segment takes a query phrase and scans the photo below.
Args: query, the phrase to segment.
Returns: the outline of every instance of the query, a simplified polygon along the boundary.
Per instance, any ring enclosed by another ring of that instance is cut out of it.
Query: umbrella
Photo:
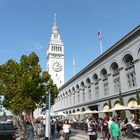
[[[95,110],[94,111],[88,110],[87,110],[81,113],[84,114],[93,114],[91,113],[95,114],[99,112]]]
[[[103,109],[104,110],[98,111],[102,113],[113,112],[109,110],[109,105],[105,105]]]
[[[130,109],[133,110],[139,110],[140,109],[140,105],[138,105],[132,108]]]
[[[107,110],[103,109],[105,110],[99,111],[99,113],[103,113],[114,112],[108,109]]]
[[[79,112],[76,112],[69,115],[80,115],[84,112],[77,111]]]
[[[116,105],[115,106],[115,107],[109,110],[111,111],[124,110],[130,110],[132,108],[118,104]]]

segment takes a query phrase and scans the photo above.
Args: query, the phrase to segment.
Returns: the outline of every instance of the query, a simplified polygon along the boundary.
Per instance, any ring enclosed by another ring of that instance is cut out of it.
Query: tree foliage
[[[42,72],[41,66],[39,64],[39,59],[37,55],[33,52],[28,56],[25,55],[21,56],[20,62],[18,64],[15,60],[11,59],[9,60],[4,64],[0,66],[0,89],[1,87],[0,94],[5,96],[3,105],[10,110],[15,114],[19,114],[20,113],[24,110],[26,110],[26,112],[32,112],[35,108],[36,110],[37,105],[42,103],[43,102],[42,97],[47,91],[50,91],[51,95],[51,101],[53,105],[54,101],[54,100],[58,93],[57,87],[54,84],[50,76],[47,71]]]
[[[121,91],[119,93],[119,101],[120,105],[124,105],[124,103]],[[126,112],[125,111],[121,111],[120,114],[122,119],[125,119],[126,117]]]
[[[112,107],[110,98],[108,101],[109,109],[113,108]],[[109,116],[112,116],[112,112],[109,112]]]
[[[140,105],[140,101],[139,92],[137,90],[136,94],[137,104]]]
[[[139,92],[137,90],[136,93],[137,105],[140,105],[140,101]],[[140,110],[137,110],[137,113],[139,119],[140,114]]]

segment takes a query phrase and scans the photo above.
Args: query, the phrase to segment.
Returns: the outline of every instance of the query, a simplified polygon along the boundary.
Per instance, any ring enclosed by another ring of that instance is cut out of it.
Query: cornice
[[[59,92],[60,91],[66,87],[71,83],[78,79],[80,77],[88,71],[90,70],[102,62],[113,54],[115,53],[124,47],[133,40],[137,37],[140,36],[140,25],[138,26],[134,29],[131,31],[125,36],[116,43],[110,48],[101,55],[94,60],[88,65],[78,73],[69,80],[63,85],[59,88]]]

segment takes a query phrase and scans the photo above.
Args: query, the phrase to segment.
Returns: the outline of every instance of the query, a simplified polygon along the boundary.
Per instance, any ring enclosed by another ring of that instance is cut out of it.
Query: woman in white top
[[[63,126],[64,139],[67,140],[69,140],[70,133],[70,129],[71,127],[68,120],[65,120]]]
[[[90,120],[88,124],[88,130],[89,140],[97,140],[97,132],[96,125],[95,121],[91,120]]]

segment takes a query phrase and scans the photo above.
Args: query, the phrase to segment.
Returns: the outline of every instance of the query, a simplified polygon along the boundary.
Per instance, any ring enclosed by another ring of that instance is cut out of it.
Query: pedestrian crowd
[[[133,126],[134,126],[136,122],[136,118],[135,117],[133,113],[130,118],[129,120],[126,116],[125,119],[121,119],[116,115],[112,116],[114,117],[108,116],[110,117],[105,116],[104,118],[96,118],[92,117],[88,118],[87,117],[80,121],[80,122],[74,118],[72,119],[52,119],[51,123],[51,135],[53,136],[56,128],[57,131],[58,136],[59,134],[60,140],[69,140],[71,132],[71,129],[79,129],[79,127],[83,128],[85,131],[89,136],[89,140],[97,140],[98,137],[102,138],[104,140],[119,140],[120,136],[123,135],[127,136],[127,125],[130,124]]]
[[[69,140],[71,135],[71,131],[72,131],[75,129],[81,130],[85,131],[88,136],[89,136],[89,140],[98,140],[96,139],[101,138],[104,140],[119,140],[120,136],[126,136],[131,134],[129,133],[133,133],[132,130],[129,132],[128,132],[127,126],[130,125],[134,127],[135,125],[139,123],[138,120],[134,114],[131,114],[131,115],[129,119],[126,117],[123,119],[122,119],[116,115],[112,116],[114,117],[108,116],[103,117],[105,118],[99,118],[91,116],[89,118],[87,117],[81,120],[79,120],[73,117],[70,118],[72,119],[66,119],[61,117],[54,118],[56,117],[51,118],[50,125],[51,134],[50,134],[52,138],[56,135],[53,135],[56,133],[59,138],[59,140]],[[27,121],[25,125],[26,133],[29,140],[33,140],[34,135],[41,135],[41,131],[45,132],[45,128],[46,122],[45,124],[45,119],[40,119],[42,120],[35,120],[35,127],[34,129],[30,121]]]

